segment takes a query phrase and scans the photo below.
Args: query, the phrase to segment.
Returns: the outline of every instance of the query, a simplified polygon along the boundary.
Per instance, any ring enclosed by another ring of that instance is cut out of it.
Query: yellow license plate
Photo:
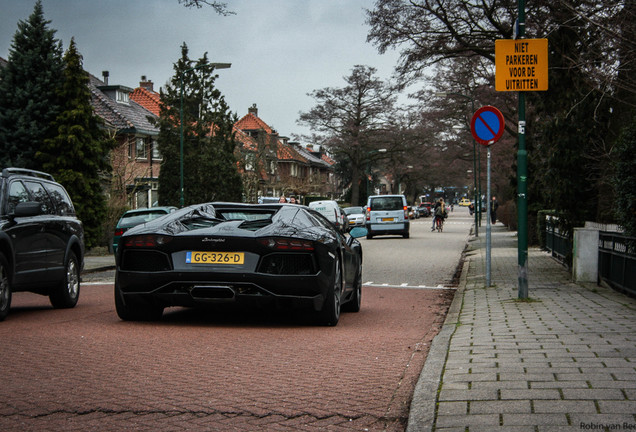
[[[382,218],[382,221],[385,222],[393,222],[394,220],[394,218]]]
[[[209,252],[205,251],[201,252],[197,251],[188,251],[186,254],[186,263],[199,264],[230,264],[237,265],[244,264],[244,252]]]

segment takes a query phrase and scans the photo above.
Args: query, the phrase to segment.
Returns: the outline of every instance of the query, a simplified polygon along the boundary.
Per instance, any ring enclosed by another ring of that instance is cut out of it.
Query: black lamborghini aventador
[[[308,308],[320,324],[333,326],[338,323],[341,309],[356,312],[360,310],[362,279],[362,249],[356,238],[366,235],[366,228],[355,228],[345,235],[320,214],[304,206],[285,204],[244,204],[215,202],[190,206],[129,230],[121,237],[116,257],[115,301],[117,313],[122,320],[160,320],[165,307],[176,306],[194,307],[210,305],[240,304],[288,309]]]

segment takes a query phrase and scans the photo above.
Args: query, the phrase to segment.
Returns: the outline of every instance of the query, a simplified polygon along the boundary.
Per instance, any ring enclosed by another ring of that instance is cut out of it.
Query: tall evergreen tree
[[[88,248],[97,244],[100,238],[102,222],[106,214],[106,203],[99,175],[107,173],[111,170],[108,155],[114,144],[100,128],[99,118],[95,116],[91,104],[91,94],[88,86],[89,78],[82,66],[82,58],[76,47],[73,38],[64,57],[63,84],[58,90],[58,96],[63,103],[59,114],[52,124],[57,136],[46,140],[36,154],[36,160],[43,170],[52,174],[68,191],[76,207],[77,214],[84,224],[85,230],[85,241]]]
[[[181,172],[180,167],[181,156],[180,145],[180,119],[182,113],[183,123],[184,205],[215,200],[240,201],[242,192],[241,182],[234,153],[236,144],[232,127],[237,118],[230,111],[220,91],[213,86],[218,75],[214,75],[214,65],[208,62],[207,54],[195,62],[189,58],[187,45],[184,43],[181,48],[182,56],[174,66],[175,73],[170,82],[161,93],[162,104],[160,113],[158,145],[163,158],[159,179],[159,198],[162,205],[179,205],[181,196],[180,185]],[[181,109],[181,97],[183,97],[183,109]]]
[[[62,43],[54,37],[56,31],[48,28],[49,21],[45,20],[41,0],[37,0],[34,10],[27,21],[20,21],[9,52],[8,64],[5,69],[0,69],[0,165],[37,169],[42,169],[35,159],[35,154],[45,139],[53,136],[55,132],[51,125],[59,113],[60,103],[57,91],[62,85]]]

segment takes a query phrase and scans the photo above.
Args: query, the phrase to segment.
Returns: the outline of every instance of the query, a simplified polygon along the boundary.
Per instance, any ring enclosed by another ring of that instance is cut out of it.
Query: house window
[[[148,190],[146,189],[144,190],[139,191],[135,194],[136,204],[136,208],[145,208],[149,207],[148,199]]]
[[[147,159],[148,157],[146,144],[143,138],[137,138],[135,147],[136,159]]]
[[[152,140],[151,144],[152,148],[152,159],[155,160],[161,160],[162,158],[161,154],[158,147],[158,143],[156,140]]]
[[[158,195],[159,197],[158,188],[158,182],[154,181],[151,183],[150,200],[151,206],[157,206],[158,204]]]
[[[250,156],[252,155],[248,155],[245,159],[245,171],[252,171],[254,170],[253,157]]]
[[[129,104],[129,96],[128,92],[125,92],[120,90],[116,90],[116,101],[119,103],[125,104]]]

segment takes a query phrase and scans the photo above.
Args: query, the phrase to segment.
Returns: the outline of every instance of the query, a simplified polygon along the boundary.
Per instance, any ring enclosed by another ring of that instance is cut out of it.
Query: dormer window
[[[116,100],[118,103],[129,104],[129,93],[127,92],[122,91],[121,89],[117,89],[116,92]]]
[[[122,104],[129,105],[129,94],[134,90],[126,86],[116,85],[110,86],[106,85],[97,87],[108,97],[118,103]]]

